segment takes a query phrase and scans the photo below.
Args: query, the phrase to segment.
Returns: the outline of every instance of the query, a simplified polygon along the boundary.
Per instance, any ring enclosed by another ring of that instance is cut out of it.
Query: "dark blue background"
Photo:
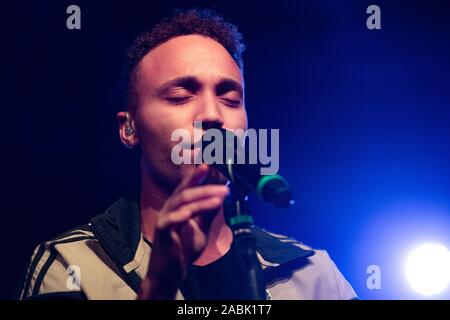
[[[252,199],[252,207],[257,223],[273,231],[290,235],[316,248],[325,248],[362,299],[390,299],[421,298],[410,290],[403,274],[406,256],[413,247],[424,242],[439,242],[450,248],[450,182],[449,177],[450,137],[450,3],[446,1],[277,1],[116,1],[37,1],[4,8],[7,35],[3,38],[7,77],[6,97],[3,101],[3,134],[5,145],[3,173],[5,188],[3,199],[1,297],[7,297],[21,267],[38,243],[74,226],[86,223],[90,217],[100,213],[138,179],[138,153],[123,148],[118,138],[115,114],[120,109],[119,78],[124,47],[142,30],[166,15],[175,7],[212,7],[239,26],[248,46],[245,55],[246,94],[250,126],[256,128],[279,128],[281,171],[292,185],[297,201],[296,206],[288,210],[273,209]],[[66,29],[66,7],[71,4],[79,4],[82,14],[82,29],[76,32]],[[382,29],[371,31],[366,28],[366,9],[371,3],[381,6]],[[381,267],[381,290],[368,290],[366,268],[373,263]],[[450,298],[448,288],[439,298]]]

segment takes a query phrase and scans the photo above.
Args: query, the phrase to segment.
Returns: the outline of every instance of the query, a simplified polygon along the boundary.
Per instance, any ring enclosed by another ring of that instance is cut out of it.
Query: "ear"
[[[128,118],[127,116],[127,112],[121,110],[116,117],[118,122],[119,128],[119,135],[122,142],[124,146],[131,149],[139,144],[139,140],[137,134],[134,124],[132,113],[128,113]],[[126,129],[132,129],[132,134],[129,134],[129,130]]]

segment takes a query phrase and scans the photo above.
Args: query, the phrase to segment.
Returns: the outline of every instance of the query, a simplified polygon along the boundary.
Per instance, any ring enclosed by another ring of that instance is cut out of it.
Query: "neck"
[[[154,232],[156,221],[156,215],[163,205],[166,200],[170,195],[166,193],[163,189],[159,187],[155,180],[142,169],[140,205],[141,229],[144,237],[152,243],[154,239]],[[208,242],[206,247],[202,254],[194,263],[195,265],[204,266],[222,257],[230,249],[233,237],[231,230],[225,221],[222,207],[212,222],[208,237]]]
[[[208,237],[208,243],[204,251],[198,259],[194,263],[194,265],[203,266],[215,261],[225,255],[228,251],[230,249],[233,238],[232,232],[231,230],[225,221],[224,217],[223,206],[218,214],[217,214],[212,223]]]

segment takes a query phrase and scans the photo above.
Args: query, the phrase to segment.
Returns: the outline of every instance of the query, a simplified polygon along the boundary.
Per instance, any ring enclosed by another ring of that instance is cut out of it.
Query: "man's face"
[[[175,165],[171,160],[171,151],[178,141],[171,141],[171,135],[174,130],[183,128],[189,131],[193,138],[194,128],[194,121],[202,121],[204,128],[219,127],[230,129],[247,129],[247,118],[244,102],[244,81],[239,67],[223,46],[211,38],[198,35],[188,35],[173,38],[150,51],[142,60],[138,66],[135,83],[136,101],[136,108],[133,117],[138,139],[143,152],[143,169],[155,179],[167,191],[171,191],[189,171],[194,170],[194,165]],[[216,181],[219,177],[219,172],[215,171]]]

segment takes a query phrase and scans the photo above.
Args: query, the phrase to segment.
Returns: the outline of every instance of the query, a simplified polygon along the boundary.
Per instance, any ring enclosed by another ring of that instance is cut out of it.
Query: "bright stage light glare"
[[[406,266],[406,276],[410,284],[414,291],[423,295],[428,296],[440,293],[446,288],[450,281],[450,253],[445,246],[438,244],[424,244],[412,251],[408,258]]]

